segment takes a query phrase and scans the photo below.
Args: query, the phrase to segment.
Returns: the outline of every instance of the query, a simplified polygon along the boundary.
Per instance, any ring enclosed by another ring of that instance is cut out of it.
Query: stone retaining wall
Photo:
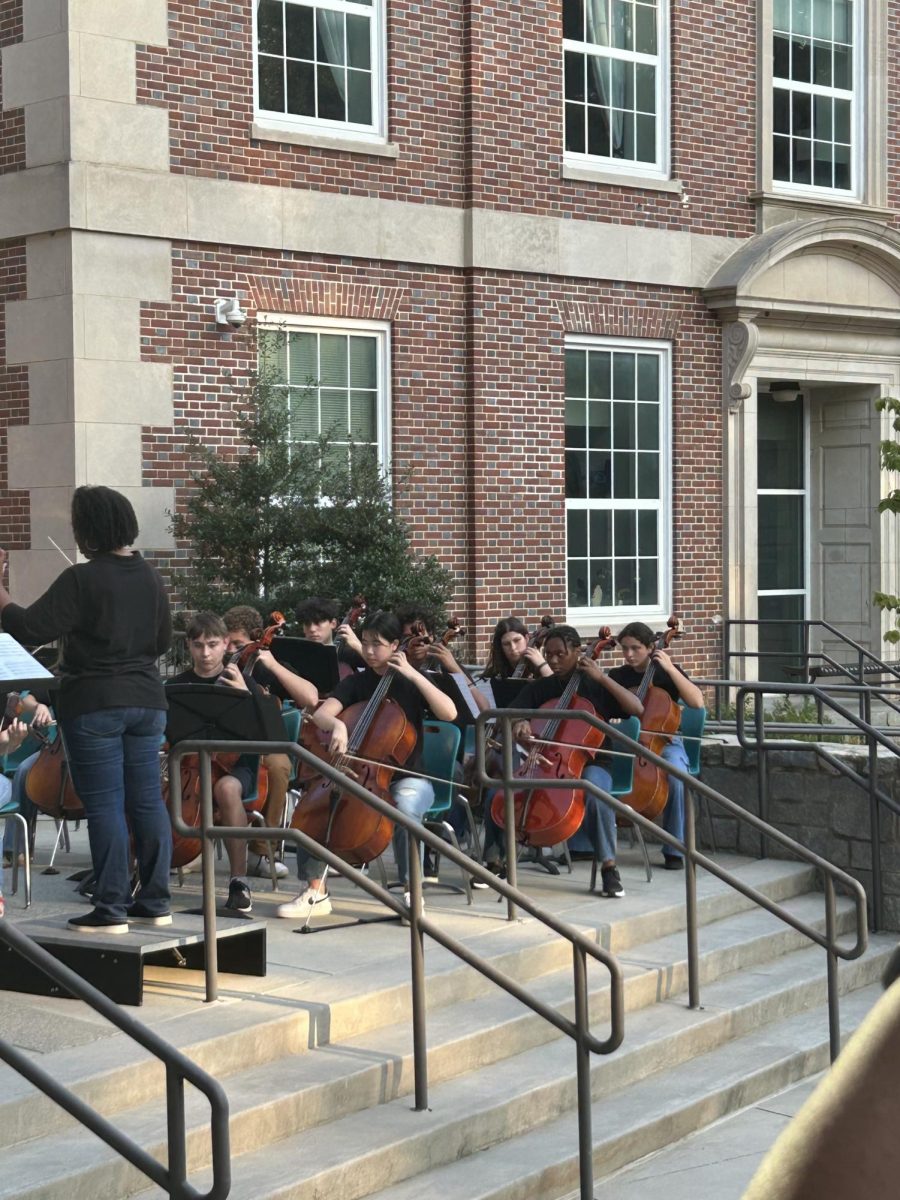
[[[872,847],[868,793],[837,772],[812,749],[769,752],[769,820],[775,827],[858,879],[863,884],[872,905]],[[757,755],[734,744],[705,744],[702,752],[702,780],[752,813],[758,814],[758,778]],[[900,820],[881,808],[881,862],[883,897],[883,929],[900,930]],[[731,816],[717,815],[715,805],[711,805],[718,848],[750,855],[759,853],[758,833]],[[878,780],[880,789],[900,804],[900,757],[886,754],[878,756]],[[868,757],[865,748],[825,745],[824,750],[839,757],[861,777],[868,778]],[[767,850],[769,857],[792,858],[791,852],[770,841]],[[701,805],[699,832],[702,843],[707,844],[708,833],[705,812]]]

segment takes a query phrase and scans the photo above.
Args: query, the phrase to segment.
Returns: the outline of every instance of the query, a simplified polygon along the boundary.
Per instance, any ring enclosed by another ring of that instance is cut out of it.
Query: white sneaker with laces
[[[251,852],[248,855],[248,867],[247,874],[254,877],[271,878],[269,858],[265,855],[258,855]],[[275,860],[275,875],[276,879],[286,878],[289,873],[287,866],[281,861]]]
[[[275,911],[277,917],[287,919],[305,919],[312,911],[312,915],[329,915],[332,910],[331,900],[329,894],[323,891],[315,892],[312,888],[308,888],[293,899],[278,906]]]

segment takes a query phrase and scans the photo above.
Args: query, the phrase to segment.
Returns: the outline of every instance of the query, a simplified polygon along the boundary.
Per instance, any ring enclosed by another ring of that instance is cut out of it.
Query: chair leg
[[[573,868],[571,856],[568,845],[568,841],[563,844],[563,855],[567,869],[569,875],[573,874]],[[596,861],[595,863],[595,872],[596,870]]]
[[[717,843],[710,805],[708,798],[701,793],[697,793],[698,809],[702,809],[705,814],[706,823],[709,833],[709,844],[713,853],[717,853]],[[686,789],[687,795],[686,802],[693,802],[694,793],[692,789]]]
[[[641,851],[645,867],[646,879],[648,883],[652,882],[652,869],[646,845],[640,828],[632,823],[631,829],[636,839]]]
[[[467,797],[457,791],[457,798],[463,806],[472,844],[473,856],[480,863],[482,859],[482,845],[478,828],[470,803]]]
[[[23,840],[25,883],[25,909],[31,906],[31,879],[28,823],[22,813],[13,813],[13,819],[21,825]],[[18,889],[18,872],[19,868],[17,838],[14,841],[12,894],[16,894]]]
[[[470,877],[468,871],[461,869],[464,891],[469,905],[473,904],[473,896]],[[452,826],[446,822],[442,822],[443,828],[447,835],[451,844],[458,852],[462,853],[456,833]]]
[[[64,821],[55,820],[56,832],[56,836],[47,871],[51,871],[54,865],[55,858],[60,845],[60,841],[63,836],[67,842],[68,838],[65,819]]]
[[[589,887],[589,891],[593,893],[595,889],[597,876],[598,865],[598,861],[596,857],[592,858],[591,871],[591,875]]]

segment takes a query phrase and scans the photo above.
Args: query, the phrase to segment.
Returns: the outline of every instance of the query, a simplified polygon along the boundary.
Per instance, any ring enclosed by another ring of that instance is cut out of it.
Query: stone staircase
[[[248,999],[215,1015],[199,1010],[171,1023],[166,1036],[222,1081],[230,1099],[234,1200],[413,1200],[439,1194],[443,1200],[553,1200],[573,1194],[578,1182],[574,1046],[551,1026],[455,959],[431,955],[428,978],[429,1111],[413,1112],[408,957],[347,979],[327,1004]],[[686,1008],[687,969],[683,903],[665,903],[627,914],[616,901],[600,906],[604,923],[580,925],[619,955],[626,976],[626,1036],[618,1052],[592,1061],[595,1178],[602,1177],[828,1065],[825,953],[783,923],[716,882],[699,900],[702,1011]],[[74,1200],[159,1195],[139,1173],[36,1093],[0,1098],[0,1200]],[[158,1157],[165,1153],[165,1115],[163,1073],[138,1052],[122,1048],[116,1061],[85,1071],[85,1055],[58,1056],[58,1075]],[[533,922],[495,928],[478,940],[477,951],[547,1001],[572,1016],[571,948]],[[824,905],[809,868],[788,862],[743,863],[738,873],[799,917],[823,928]],[[842,1032],[846,1035],[861,1021],[879,994],[878,975],[897,938],[875,935],[864,958],[840,966]],[[201,1190],[210,1185],[206,1102],[187,1090],[190,1181]],[[592,1021],[596,1033],[607,1029],[608,984],[597,964],[590,967]],[[850,928],[850,903],[838,902],[842,928]]]

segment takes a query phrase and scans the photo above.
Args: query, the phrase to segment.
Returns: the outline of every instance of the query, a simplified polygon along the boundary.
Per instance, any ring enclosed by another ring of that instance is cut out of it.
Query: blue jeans
[[[669,833],[683,842],[684,838],[684,787],[683,782],[670,775],[668,779],[669,795],[667,803],[661,817],[661,826]],[[662,758],[685,771],[688,769],[688,758],[681,738],[674,738],[663,749]],[[682,852],[664,844],[663,849],[664,857],[683,858]]]
[[[390,788],[391,796],[399,811],[420,820],[434,803],[433,787],[428,780],[411,777],[396,781]],[[298,879],[303,884],[308,884],[311,879],[321,879],[325,868],[324,861],[315,858],[298,845],[297,849]],[[393,837],[393,846],[399,879],[405,884],[408,878],[408,833],[395,823]],[[422,857],[422,847],[420,842],[420,861]]]
[[[584,796],[585,802],[585,815],[581,825],[573,836],[582,839],[585,845],[590,848],[600,861],[614,860],[616,851],[616,833],[615,814],[611,808],[598,798],[586,792]],[[486,797],[483,817],[484,821],[484,862],[497,862],[505,859],[505,831],[494,821],[491,809],[492,798],[497,793],[491,793]],[[590,763],[584,770],[583,777],[606,791],[611,787],[611,778],[608,772],[602,767]]]
[[[158,915],[170,910],[169,874],[172,849],[171,823],[162,798],[159,762],[160,744],[166,721],[166,711],[139,707],[121,707],[95,711],[60,722],[72,781],[85,810],[95,882],[93,900],[96,913],[111,920],[123,920],[131,897],[129,827],[134,838],[142,907]]]

